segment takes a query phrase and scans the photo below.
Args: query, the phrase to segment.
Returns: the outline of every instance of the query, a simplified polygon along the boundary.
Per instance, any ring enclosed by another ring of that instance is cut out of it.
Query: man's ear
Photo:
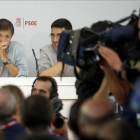
[[[23,125],[21,126],[25,126],[25,124],[22,118],[20,118],[20,123]]]
[[[18,105],[16,105],[14,111],[14,115],[17,116],[18,109]]]
[[[84,128],[82,123],[78,123],[78,130],[81,135],[85,134],[84,133]]]
[[[53,124],[56,118],[56,114],[54,112],[53,114],[52,112],[51,117],[50,123],[52,123]]]
[[[69,119],[67,123],[68,125],[68,126],[72,131],[71,125]]]

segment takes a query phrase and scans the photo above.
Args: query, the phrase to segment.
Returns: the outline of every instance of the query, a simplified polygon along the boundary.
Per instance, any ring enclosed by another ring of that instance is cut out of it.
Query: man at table
[[[9,20],[5,19],[0,19],[0,77],[27,77],[29,73],[29,71],[27,65],[25,55],[25,51],[22,45],[19,43],[15,41],[11,41],[12,37],[14,33],[14,29],[13,25]]]
[[[61,18],[54,21],[51,26],[51,33],[50,35],[52,44],[47,45],[41,48],[40,51],[40,58],[38,64],[39,62],[39,70],[40,76],[50,76],[54,77],[57,76],[61,76],[62,66],[62,62],[58,62],[57,59],[58,46],[61,33],[65,30],[72,30],[72,26],[70,22],[66,19]],[[65,64],[65,66],[63,74],[64,77],[74,77],[74,70],[72,66],[68,65]]]

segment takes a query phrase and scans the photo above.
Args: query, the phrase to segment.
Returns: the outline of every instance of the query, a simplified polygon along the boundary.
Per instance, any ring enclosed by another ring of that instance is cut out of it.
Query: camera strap
[[[62,63],[62,66],[61,77],[64,77],[66,68],[65,67],[65,63]]]
[[[82,78],[78,73],[75,65],[74,67],[74,72],[77,79],[82,80]]]

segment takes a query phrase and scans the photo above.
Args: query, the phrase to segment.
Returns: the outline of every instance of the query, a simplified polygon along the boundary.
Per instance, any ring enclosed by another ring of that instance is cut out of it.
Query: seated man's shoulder
[[[20,43],[16,41],[11,41],[10,44],[11,46],[18,47],[22,47],[24,46]]]
[[[18,51],[25,51],[25,50],[24,46],[20,43],[16,41],[11,41],[10,44],[12,51],[14,49]]]
[[[53,48],[54,47],[50,44],[46,45],[41,48],[41,50],[46,51],[52,50]]]

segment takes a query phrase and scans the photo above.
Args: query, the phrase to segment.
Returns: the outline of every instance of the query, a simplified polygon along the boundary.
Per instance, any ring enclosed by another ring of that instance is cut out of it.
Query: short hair
[[[120,120],[111,120],[107,122],[104,124],[103,125],[103,126],[100,130],[102,134],[102,130],[103,131],[105,135],[107,133],[109,135],[111,134],[112,135],[118,140],[136,140],[136,133],[128,121],[122,119]],[[106,132],[106,130],[108,131],[110,132]]]
[[[85,125],[87,128],[91,126],[100,125],[101,125],[107,121],[112,120],[110,119],[115,119],[116,117],[114,112],[113,107],[108,101],[102,100],[98,99],[100,100],[93,100],[92,98],[88,98],[90,99],[85,100],[82,104],[79,111],[79,118],[78,123],[82,123],[85,124]],[[106,109],[106,112],[103,111],[103,115],[101,112],[100,116],[96,117],[95,116],[97,115],[93,115],[97,112],[96,111],[94,112],[93,110],[89,110],[91,111],[87,113],[87,109],[86,111],[82,108],[86,107],[84,106],[89,107],[89,106],[93,108],[93,109],[96,108],[102,108],[102,110]],[[92,112],[92,116],[91,114]]]
[[[8,20],[3,18],[4,19],[0,19],[0,30],[9,30],[10,29],[11,31],[12,37],[14,33],[14,27],[12,23],[10,23],[12,22]]]
[[[73,132],[78,136],[79,136],[78,125],[79,113],[80,107],[83,101],[84,100],[78,100],[71,106],[69,115],[70,129],[72,129]]]
[[[112,26],[112,22],[110,21],[104,20],[106,21],[99,21],[95,23],[94,22],[91,26],[91,30],[96,32],[100,32],[110,29]]]
[[[36,78],[33,83],[32,88],[32,90],[33,90],[35,82],[38,81],[44,81],[42,82],[50,81],[52,84],[52,86],[50,90],[50,99],[52,99],[56,97],[58,97],[58,95],[57,90],[58,92],[57,84],[54,78],[53,78],[49,76],[41,76],[37,78]],[[32,93],[32,91],[30,92]]]
[[[39,131],[44,130],[49,126],[51,117],[51,112],[50,101],[46,98],[44,96],[38,95],[32,95],[34,96],[29,96],[23,103],[22,109],[21,113],[22,111],[22,118],[25,125],[27,127],[32,131],[35,132],[35,131]]]
[[[14,114],[16,106],[16,100],[10,91],[4,89],[0,89],[0,93],[2,94],[6,94],[3,96],[7,96],[7,100],[4,101],[6,102],[0,103],[0,120],[6,119],[10,117]]]
[[[5,89],[9,90],[14,97],[15,97],[17,104],[18,109],[17,110],[17,116],[20,117],[21,117],[21,106],[23,102],[25,99],[24,95],[20,88],[14,85],[6,85],[1,87],[4,89]]]
[[[56,20],[52,23],[51,28],[55,27],[58,28],[65,28],[67,30],[72,30],[72,25],[69,20],[62,18]]]

